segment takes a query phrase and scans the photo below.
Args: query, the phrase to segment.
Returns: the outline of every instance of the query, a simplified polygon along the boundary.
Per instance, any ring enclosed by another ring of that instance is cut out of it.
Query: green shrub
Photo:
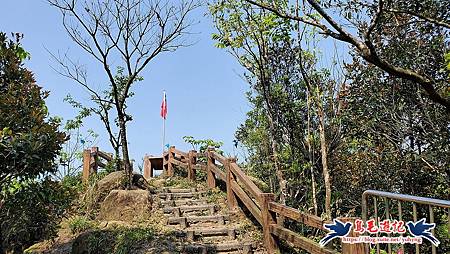
[[[85,231],[89,229],[91,229],[95,227],[95,223],[91,221],[87,218],[83,216],[74,216],[76,217],[72,217],[69,221],[69,227],[71,231],[72,234],[80,233]]]
[[[85,241],[78,239],[79,244],[84,245],[86,250],[90,253],[102,253],[123,254],[134,253],[133,251],[140,247],[144,241],[150,241],[155,237],[155,232],[153,228],[142,227],[134,228],[117,227],[112,229],[104,230],[96,230],[85,233],[89,235],[81,235],[80,238],[87,238],[87,241]]]
[[[210,189],[206,192],[206,196],[208,201],[208,203],[218,203],[219,199],[220,200],[226,199],[226,193],[217,188],[213,188],[215,189]]]
[[[4,250],[14,253],[22,253],[23,249],[31,245],[44,239],[49,239],[56,237],[60,222],[66,210],[72,202],[73,197],[71,191],[64,187],[58,182],[53,181],[49,179],[45,179],[39,182],[38,181],[24,182],[16,182],[7,190],[3,190],[1,195],[5,202],[0,210],[0,226],[2,239],[1,239]]]
[[[188,178],[180,177],[172,177],[164,181],[164,187],[168,187],[187,188],[194,188],[196,187],[196,183],[187,179]]]
[[[81,192],[84,190],[82,182],[82,174],[81,172],[75,175],[68,175],[63,178],[61,182],[61,184],[65,187],[69,188],[79,193],[80,192]]]
[[[131,253],[135,245],[137,246],[144,241],[152,240],[155,234],[153,228],[133,228],[131,229],[121,229],[116,238],[114,252],[116,254],[126,254]]]

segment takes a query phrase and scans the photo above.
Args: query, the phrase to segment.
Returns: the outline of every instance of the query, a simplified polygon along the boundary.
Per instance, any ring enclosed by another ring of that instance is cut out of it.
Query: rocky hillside
[[[156,178],[148,182],[144,181],[136,174],[136,187],[131,190],[123,190],[123,171],[111,173],[83,190],[78,201],[62,223],[57,238],[52,241],[41,242],[29,248],[26,253],[72,254],[105,253],[243,253],[266,253],[262,247],[261,232],[244,215],[241,211],[231,212],[227,210],[224,193],[217,189],[209,190],[201,183],[190,182],[183,178]]]

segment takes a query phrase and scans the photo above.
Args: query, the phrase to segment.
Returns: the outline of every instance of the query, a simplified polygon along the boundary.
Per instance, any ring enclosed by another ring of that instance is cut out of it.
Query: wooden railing
[[[324,230],[324,224],[329,223],[317,216],[306,213],[294,208],[275,202],[275,195],[272,193],[264,193],[257,186],[245,173],[238,165],[235,158],[227,158],[218,153],[213,149],[209,149],[204,153],[198,153],[195,151],[183,152],[178,150],[172,146],[169,150],[163,154],[163,174],[167,176],[173,176],[176,167],[187,171],[187,177],[192,180],[195,180],[196,170],[201,170],[206,171],[206,180],[209,188],[214,188],[218,179],[226,184],[227,203],[229,210],[237,209],[238,205],[238,200],[242,203],[262,227],[264,236],[264,243],[269,253],[279,253],[279,240],[283,240],[298,248],[317,254],[324,254],[339,253],[338,251],[323,247],[316,242],[289,229],[284,226],[284,220],[287,219],[293,220],[315,229]],[[358,244],[342,244],[342,253],[360,254],[364,253],[364,245]],[[344,221],[348,221],[352,218],[340,218]]]
[[[87,182],[90,176],[91,175],[97,173],[99,167],[101,168],[105,168],[105,167],[108,162],[113,160],[113,156],[112,154],[100,151],[98,147],[93,147],[89,149],[85,149],[83,152],[83,165],[82,180],[83,182]],[[105,162],[101,161],[103,159]]]

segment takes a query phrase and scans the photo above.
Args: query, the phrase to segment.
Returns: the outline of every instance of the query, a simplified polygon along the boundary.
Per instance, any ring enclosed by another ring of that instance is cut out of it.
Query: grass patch
[[[76,246],[81,249],[82,253],[102,253],[123,254],[134,253],[134,251],[143,247],[147,241],[148,242],[155,238],[155,230],[150,227],[135,227],[133,228],[121,227],[105,230],[96,230],[88,232],[76,239]]]
[[[117,234],[116,239],[114,246],[114,252],[112,253],[119,254],[126,254],[131,253],[132,250],[141,244],[145,241],[148,241],[153,239],[155,235],[153,228],[136,228],[132,229],[126,229],[122,230]]]
[[[96,228],[96,224],[95,223],[84,216],[75,216],[71,218],[68,221],[69,228],[72,234],[75,234],[84,232],[90,229]]]
[[[223,201],[223,199],[226,199],[226,193],[221,191],[220,189],[216,188],[212,189],[210,189],[206,192],[206,196],[208,203],[218,203],[219,201]]]
[[[164,187],[189,188],[195,188],[197,187],[197,183],[189,180],[187,178],[179,177],[173,177],[166,179],[163,184],[164,184]]]

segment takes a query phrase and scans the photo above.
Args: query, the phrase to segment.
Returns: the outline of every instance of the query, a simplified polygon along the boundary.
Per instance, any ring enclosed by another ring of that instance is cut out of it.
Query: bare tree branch
[[[114,106],[117,116],[117,124],[120,130],[120,141],[112,140],[122,147],[122,152],[127,172],[131,172],[128,151],[126,124],[132,117],[126,112],[126,101],[132,94],[130,90],[132,85],[140,80],[140,74],[156,56],[163,52],[173,51],[181,47],[191,45],[182,39],[189,34],[189,30],[193,23],[187,19],[189,14],[200,5],[194,0],[173,1],[169,0],[87,0],[83,1],[71,0],[46,0],[53,6],[60,10],[63,18],[63,25],[70,38],[85,51],[100,63],[107,77],[112,98],[110,106]],[[62,75],[72,79],[82,86],[92,95],[92,99],[100,104],[107,103],[80,75],[80,70],[71,71],[65,63],[58,61],[63,70]],[[109,123],[107,113],[108,107],[99,107],[102,113],[98,112],[106,126],[108,133],[112,133]],[[114,68],[123,68],[127,71],[118,81],[113,73]]]
[[[362,40],[354,36],[340,25],[334,18],[327,13],[317,1],[313,0],[305,0],[310,4],[312,8],[320,14],[331,27],[317,21],[306,20],[305,17],[290,14],[280,10],[274,6],[268,4],[261,1],[245,0],[247,2],[259,7],[270,11],[281,17],[294,20],[313,26],[322,30],[323,34],[328,35],[335,39],[348,43],[354,46],[361,57],[368,62],[376,66],[394,76],[415,82],[421,86],[431,100],[445,107],[448,113],[450,110],[450,100],[443,97],[437,92],[435,86],[437,82],[413,70],[396,66],[379,57],[370,39],[370,35],[376,24],[379,22],[381,13],[383,10],[383,1],[379,1],[378,10],[368,29],[364,31],[360,31],[360,33],[366,35],[365,41]]]

